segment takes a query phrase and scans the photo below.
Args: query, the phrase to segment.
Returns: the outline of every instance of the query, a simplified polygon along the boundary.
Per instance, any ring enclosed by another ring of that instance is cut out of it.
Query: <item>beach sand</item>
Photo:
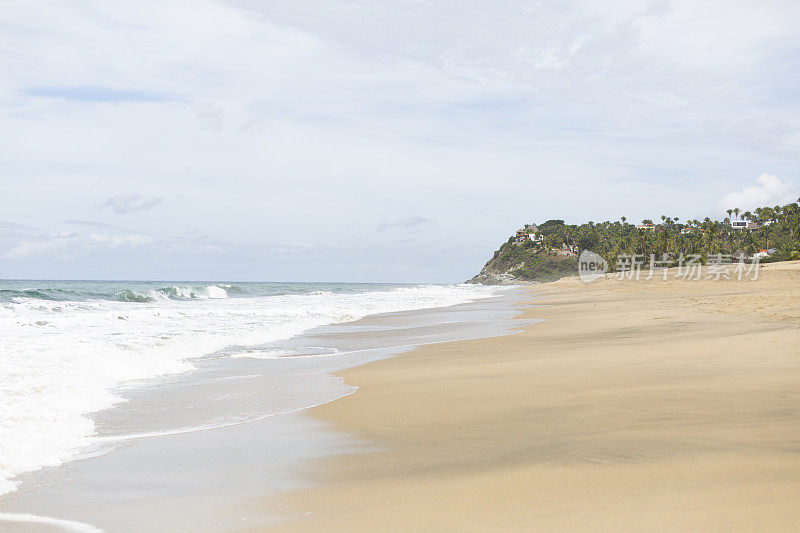
[[[605,279],[589,284],[572,279],[531,287],[532,305],[520,319],[546,319],[513,336],[433,345],[343,372],[347,382],[360,388],[355,394],[311,410],[311,414],[345,434],[355,436],[375,451],[321,458],[308,469],[317,485],[252,504],[280,510],[290,521],[280,525],[281,530],[447,530],[458,531],[517,530],[573,531],[587,530],[800,531],[800,263],[764,265],[757,281],[674,280],[624,281]]]

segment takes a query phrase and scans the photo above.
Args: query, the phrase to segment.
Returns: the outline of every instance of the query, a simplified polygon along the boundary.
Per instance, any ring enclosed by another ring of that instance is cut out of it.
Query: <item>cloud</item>
[[[96,227],[110,228],[114,228],[115,226],[99,222],[73,219],[64,220],[64,223],[75,225],[87,226]]]
[[[3,258],[12,259],[23,259],[30,256],[55,253],[65,251],[73,243],[78,239],[79,235],[77,231],[69,231],[67,232],[60,232],[52,235],[37,239],[20,242],[19,244],[4,254]]]
[[[149,235],[136,234],[122,235],[92,234],[84,237],[76,230],[60,232],[21,242],[4,254],[3,258],[19,260],[37,256],[53,256],[78,253],[100,248],[136,247],[153,243],[153,239]]]
[[[796,200],[798,193],[793,183],[783,181],[775,175],[764,173],[756,178],[757,185],[746,187],[738,191],[728,193],[719,201],[718,206],[721,211],[736,208],[751,210],[757,207],[771,206],[788,203]]]
[[[42,229],[31,226],[11,221],[6,221],[0,220],[0,233],[19,234],[40,232]]]
[[[48,87],[31,87],[21,90],[22,94],[28,96],[43,97],[80,102],[108,103],[131,102],[166,102],[173,98],[153,92],[125,89],[113,89],[108,87],[94,86],[50,86]]]
[[[104,245],[112,247],[117,247],[125,245],[136,246],[144,245],[152,243],[153,239],[149,236],[136,234],[120,236],[101,234],[91,234],[88,238],[88,243],[91,245]]]
[[[383,231],[394,228],[412,228],[427,224],[434,223],[430,218],[417,215],[415,216],[407,217],[391,222],[382,222],[377,226],[377,231]]]
[[[160,204],[163,200],[158,197],[154,197],[146,198],[138,194],[130,193],[122,193],[111,197],[98,207],[102,209],[106,207],[110,208],[117,213],[127,213],[148,210]]]

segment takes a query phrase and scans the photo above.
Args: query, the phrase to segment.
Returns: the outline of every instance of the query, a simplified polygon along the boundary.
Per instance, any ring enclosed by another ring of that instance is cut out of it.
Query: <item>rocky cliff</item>
[[[564,277],[577,274],[577,260],[575,256],[561,255],[556,251],[537,246],[529,241],[517,243],[511,239],[498,249],[477,275],[466,282],[493,285],[503,285],[552,281]]]

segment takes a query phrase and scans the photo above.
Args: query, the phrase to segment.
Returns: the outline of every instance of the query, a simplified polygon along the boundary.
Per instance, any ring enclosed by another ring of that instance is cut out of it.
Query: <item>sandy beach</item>
[[[536,530],[553,531],[600,530],[787,531],[800,529],[800,322],[800,263],[763,265],[758,281],[715,280],[621,281],[607,279],[588,284],[572,279],[530,287],[531,305],[520,319],[546,319],[513,336],[433,345],[343,372],[347,382],[360,387],[355,394],[311,410],[311,414],[341,433],[354,436],[375,451],[320,458],[308,470],[316,485],[252,504],[281,510],[287,518],[280,530]]]

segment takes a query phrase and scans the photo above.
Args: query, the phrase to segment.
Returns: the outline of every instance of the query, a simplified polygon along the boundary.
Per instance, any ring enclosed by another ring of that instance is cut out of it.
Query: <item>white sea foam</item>
[[[86,523],[28,514],[0,513],[0,521],[22,523],[41,524],[50,526],[54,526],[63,530],[79,533],[103,533],[103,530],[97,528]]]
[[[211,285],[202,288],[174,286],[165,291],[155,291],[149,301],[82,300],[56,301],[22,297],[0,303],[0,494],[15,489],[14,475],[63,462],[94,441],[95,427],[88,414],[110,407],[122,399],[114,392],[121,383],[193,370],[192,359],[216,352],[230,346],[257,345],[294,336],[315,327],[354,320],[371,314],[454,305],[494,294],[491,288],[472,286],[418,286],[366,292],[340,293],[324,291],[268,296],[227,298],[231,286]]]

